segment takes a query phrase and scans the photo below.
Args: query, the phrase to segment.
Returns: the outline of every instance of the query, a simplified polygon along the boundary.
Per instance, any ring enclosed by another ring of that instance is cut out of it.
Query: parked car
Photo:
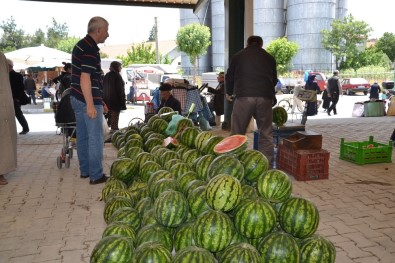
[[[313,75],[314,73],[315,77],[315,81],[319,87],[321,91],[321,92],[325,90],[326,88],[327,83],[327,79],[325,75],[326,74],[324,74],[320,72],[310,72],[309,75]]]
[[[385,89],[387,92],[387,97],[395,95],[394,81],[386,81],[382,82],[382,89]]]
[[[363,92],[363,93],[365,96],[368,92],[370,88],[370,84],[369,83],[366,79],[362,78],[344,78],[341,82],[343,93],[349,95],[354,94],[357,92]]]

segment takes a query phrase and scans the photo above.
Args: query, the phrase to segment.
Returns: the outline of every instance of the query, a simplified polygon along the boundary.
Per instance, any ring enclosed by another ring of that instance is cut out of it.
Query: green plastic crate
[[[387,145],[379,143],[373,141],[373,136],[369,136],[369,141],[357,142],[345,142],[343,138],[341,138],[340,151],[340,159],[355,163],[360,165],[372,163],[391,163],[393,144],[391,140]]]

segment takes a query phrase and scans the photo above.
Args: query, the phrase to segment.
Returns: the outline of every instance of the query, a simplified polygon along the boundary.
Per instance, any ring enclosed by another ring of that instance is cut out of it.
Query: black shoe
[[[90,184],[93,185],[97,184],[104,183],[107,181],[108,177],[103,174],[103,176],[99,179],[92,181],[94,180],[90,180]]]
[[[332,116],[331,115],[328,111],[328,116]]]
[[[24,130],[19,133],[20,135],[24,135],[28,133],[30,131],[28,130]]]
[[[337,113],[334,113],[334,115],[337,115]]]
[[[81,173],[80,178],[84,179],[89,178],[89,175],[82,175]]]

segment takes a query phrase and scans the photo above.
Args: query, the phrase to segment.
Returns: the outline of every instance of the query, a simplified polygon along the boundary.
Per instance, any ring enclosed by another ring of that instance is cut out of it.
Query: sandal
[[[3,175],[0,175],[0,185],[4,185],[8,184],[7,180],[5,179]]]

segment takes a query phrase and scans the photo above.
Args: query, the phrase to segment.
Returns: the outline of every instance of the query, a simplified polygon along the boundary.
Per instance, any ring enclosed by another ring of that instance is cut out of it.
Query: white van
[[[127,96],[127,100],[131,102],[144,101],[150,101],[150,91],[148,85],[148,80],[145,78],[133,68],[122,68],[121,73],[121,75],[125,83],[125,93]],[[130,96],[134,91],[134,97]]]

